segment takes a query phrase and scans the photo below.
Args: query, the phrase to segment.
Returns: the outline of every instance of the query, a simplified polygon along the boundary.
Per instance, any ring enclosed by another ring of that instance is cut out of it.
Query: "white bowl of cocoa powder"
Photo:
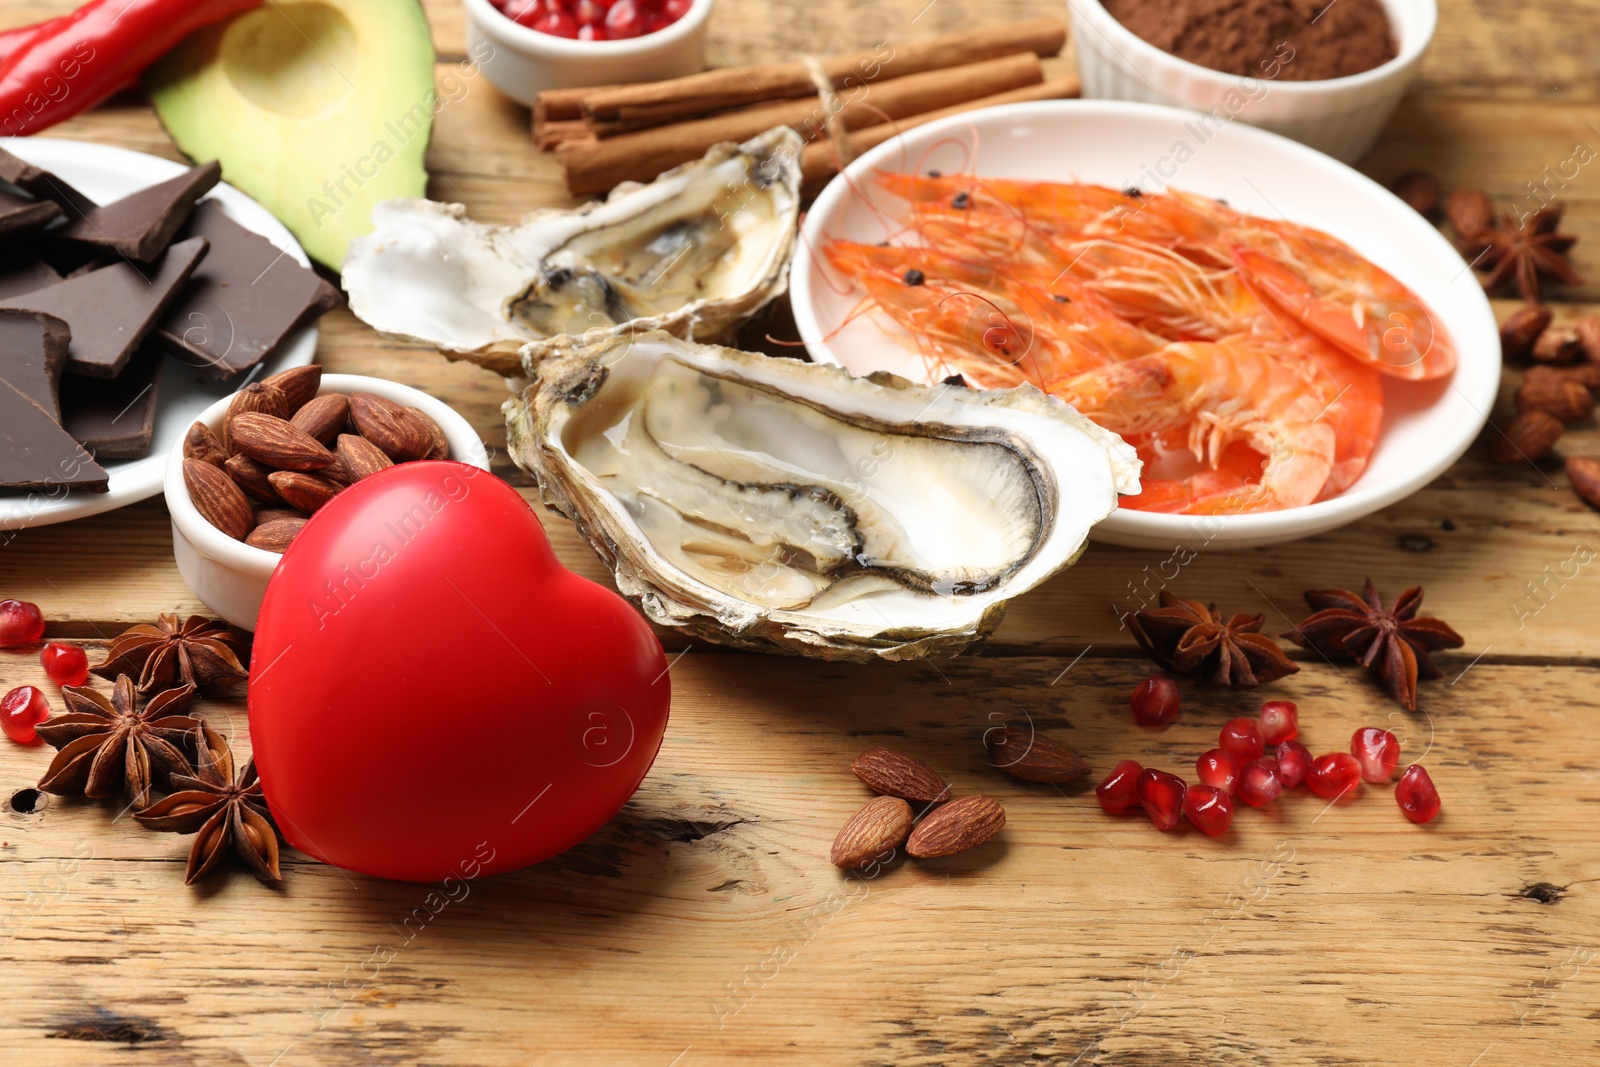
[[[1208,130],[1236,120],[1272,130],[1352,164],[1375,143],[1416,73],[1437,26],[1436,0],[1161,0],[1068,0],[1084,97],[1171,105],[1198,112]]]

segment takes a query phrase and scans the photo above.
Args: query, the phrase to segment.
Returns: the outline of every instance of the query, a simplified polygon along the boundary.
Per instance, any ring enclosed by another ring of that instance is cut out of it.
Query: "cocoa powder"
[[[1159,48],[1197,65],[1236,75],[1298,81],[1330,79],[1364,72],[1387,62],[1397,54],[1388,16],[1378,0],[1101,0],[1108,11],[1133,33]]]

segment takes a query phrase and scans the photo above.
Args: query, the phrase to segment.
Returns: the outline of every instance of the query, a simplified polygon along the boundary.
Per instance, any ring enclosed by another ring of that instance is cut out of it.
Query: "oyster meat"
[[[1132,448],[1058,400],[1030,386],[996,391],[920,386],[886,374],[860,380],[837,368],[698,344],[659,333],[551,346],[528,360],[533,383],[506,404],[510,452],[518,464],[536,475],[545,501],[568,516],[613,569],[619,588],[655,622],[719,644],[835,659],[908,659],[957,651],[993,632],[1008,601],[1072,562],[1084,547],[1089,528],[1115,509],[1118,494],[1138,492],[1139,462]]]
[[[800,136],[782,126],[740,145],[715,145],[704,158],[668,171],[649,184],[624,183],[605,200],[571,210],[535,211],[510,230],[469,220],[462,205],[412,199],[388,200],[373,209],[374,233],[353,241],[343,267],[343,281],[354,314],[381,332],[428,343],[510,376],[522,373],[518,350],[530,344],[533,352],[573,334],[596,340],[636,330],[663,330],[682,337],[714,340],[723,337],[785,290],[798,219]]]

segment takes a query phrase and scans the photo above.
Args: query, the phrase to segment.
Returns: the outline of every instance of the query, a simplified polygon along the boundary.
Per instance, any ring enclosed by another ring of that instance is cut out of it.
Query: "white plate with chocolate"
[[[200,412],[252,379],[313,361],[317,317],[340,301],[338,291],[310,270],[309,260],[287,229],[256,201],[219,181],[216,166],[194,167],[124,149],[62,139],[0,139],[0,410],[0,439],[0,530],[13,530],[99,514],[161,493],[165,457]]]

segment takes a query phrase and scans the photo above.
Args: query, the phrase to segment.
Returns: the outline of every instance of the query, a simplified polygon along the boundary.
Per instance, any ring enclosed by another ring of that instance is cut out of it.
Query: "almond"
[[[1531,358],[1536,362],[1548,364],[1571,364],[1583,353],[1583,346],[1574,327],[1570,325],[1550,326],[1542,332],[1535,341],[1530,351]]]
[[[1527,370],[1524,381],[1574,382],[1592,391],[1600,388],[1600,364],[1581,362],[1570,366],[1560,367],[1539,364],[1532,366]]]
[[[290,420],[290,424],[301,430],[324,446],[331,446],[336,437],[344,430],[349,420],[349,398],[342,394],[325,394],[314,398],[296,411]]]
[[[1519,308],[1508,317],[1501,327],[1500,332],[1503,354],[1506,359],[1520,360],[1528,357],[1534,343],[1550,324],[1552,315],[1549,309],[1541,305],[1530,304]]]
[[[1000,803],[986,796],[964,796],[951,801],[934,810],[922,819],[910,836],[906,846],[908,855],[918,858],[932,858],[953,855],[977,846],[990,839],[1004,827],[1006,820],[1005,812]]]
[[[923,803],[944,801],[949,795],[949,788],[940,775],[927,764],[913,757],[884,748],[874,748],[861,753],[851,764],[851,771],[873,791],[880,794]]]
[[[343,434],[338,437],[336,448],[345,477],[353,483],[394,465],[385,453],[365,438],[355,435]]]
[[[416,408],[406,408],[410,415],[417,420],[428,432],[432,443],[430,448],[423,458],[431,460],[447,459],[449,455],[449,443],[441,427],[430,417]]]
[[[345,487],[318,474],[290,471],[278,471],[269,475],[269,481],[280,497],[294,508],[307,513],[314,513],[340,492]]]
[[[1445,214],[1458,236],[1464,239],[1471,239],[1494,225],[1494,205],[1488,194],[1480,190],[1455,190],[1445,198]]]
[[[910,805],[900,797],[878,796],[868,801],[843,826],[834,840],[830,854],[831,862],[838,867],[854,870],[887,860],[893,852],[905,843],[911,831],[914,816]]]
[[[254,515],[242,491],[227,474],[214,465],[192,458],[183,461],[183,476],[192,502],[201,515],[216,528],[236,540],[243,540],[251,531],[254,525]]]
[[[1060,784],[1082,779],[1090,774],[1090,767],[1078,753],[1047,736],[1033,731],[1030,727],[1020,728],[1008,725],[987,732],[985,741],[991,763],[1012,777],[1031,782]]]
[[[1418,214],[1431,219],[1436,217],[1439,211],[1441,195],[1438,180],[1431,172],[1419,169],[1406,172],[1397,179],[1392,188],[1395,195],[1415,210]]]
[[[281,505],[274,507],[258,507],[255,511],[255,521],[258,526],[284,519],[296,519],[303,520],[308,517],[300,512]]]
[[[254,547],[278,554],[285,552],[289,544],[306,522],[305,518],[282,518],[256,526],[246,539],[246,543]]]
[[[1566,472],[1573,487],[1578,496],[1591,506],[1600,509],[1600,460],[1586,457],[1569,457],[1566,461]]]
[[[183,446],[183,455],[185,459],[193,459],[216,466],[222,466],[227,458],[227,453],[213,431],[203,423],[195,422],[187,431]]]
[[[226,448],[231,445],[229,437],[232,420],[240,414],[256,412],[287,419],[289,414],[286,397],[277,387],[258,382],[244,386],[234,394],[222,421],[223,431],[223,443]]]
[[[1554,416],[1542,411],[1528,411],[1516,416],[1502,431],[1491,439],[1490,453],[1493,461],[1502,464],[1523,461],[1536,461],[1549,453],[1563,432],[1563,425]]]
[[[232,418],[229,423],[229,434],[236,449],[269,466],[285,471],[311,471],[324,469],[335,462],[336,457],[314,438],[284,419],[261,413],[245,413]]]
[[[228,458],[223,468],[240,487],[250,499],[264,504],[281,506],[283,502],[267,479],[274,469],[242,453]]]
[[[1546,412],[1567,425],[1591,418],[1594,410],[1594,398],[1588,389],[1578,382],[1562,377],[1529,376],[1515,393],[1515,402],[1518,413],[1533,410]]]
[[[1600,365],[1600,316],[1589,315],[1582,317],[1575,322],[1574,327],[1587,360]]]
[[[358,393],[349,396],[351,419],[360,433],[396,462],[419,459],[427,455],[433,445],[432,435],[418,417],[407,408],[371,394]]]
[[[262,384],[276,387],[285,396],[286,418],[297,413],[317,395],[320,385],[323,369],[314,363],[286,370],[263,380]]]

